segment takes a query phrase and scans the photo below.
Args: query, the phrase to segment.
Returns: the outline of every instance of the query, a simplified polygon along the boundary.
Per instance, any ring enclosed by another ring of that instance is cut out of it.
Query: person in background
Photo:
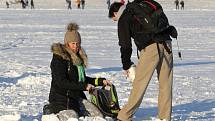
[[[180,0],[181,10],[184,10],[184,1],[182,0],[181,2]]]
[[[127,103],[119,112],[117,118],[121,121],[131,121],[134,114],[140,105],[143,99],[145,92],[155,70],[157,70],[157,75],[159,83],[158,111],[158,120],[165,121],[171,121],[172,103],[172,92],[173,70],[173,58],[171,44],[171,39],[168,32],[164,31],[153,36],[149,34],[145,34],[141,31],[145,31],[147,30],[142,30],[140,26],[131,12],[126,10],[126,6],[119,2],[115,2],[110,6],[109,13],[109,17],[114,21],[118,21],[118,36],[121,55],[121,59],[123,67],[123,70],[125,70],[126,75],[130,76],[130,69],[134,63],[131,61],[132,47],[132,38],[133,38],[138,50],[140,51],[138,63],[136,67],[136,72],[134,80],[132,84],[132,89]],[[146,1],[149,2],[149,0]]]
[[[110,2],[111,4],[110,0],[108,0],[106,1],[108,8],[109,10],[110,8]]]
[[[179,0],[175,0],[175,2],[174,2],[176,6],[176,10],[179,9]]]
[[[81,0],[81,5],[83,10],[85,7],[85,0]]]
[[[66,1],[68,5],[68,9],[72,9],[71,2],[71,0],[66,0]]]
[[[35,1],[31,0],[30,5],[31,5],[31,9],[34,9],[34,2]]]
[[[24,0],[21,0],[20,2],[22,6],[23,10],[24,9],[26,8],[26,4]]]
[[[62,111],[68,110],[72,116],[76,118],[82,116],[98,116],[103,117],[102,113],[90,102],[86,98],[84,91],[88,91],[89,92],[93,90],[95,86],[111,85],[110,81],[103,78],[93,78],[85,75],[85,69],[87,66],[87,56],[84,50],[81,45],[81,37],[78,31],[79,27],[76,23],[72,22],[68,24],[64,39],[64,44],[59,43],[55,43],[51,46],[51,50],[53,54],[53,59],[52,57],[50,68],[51,66],[51,72],[52,78],[51,87],[49,95],[49,104],[44,106],[43,114],[52,114],[50,113],[58,114]]]
[[[28,0],[25,0],[25,5],[28,6],[28,2],[29,4]]]
[[[6,7],[9,8],[9,3],[10,2],[6,1]]]
[[[78,10],[79,9],[80,9],[81,0],[76,0]]]

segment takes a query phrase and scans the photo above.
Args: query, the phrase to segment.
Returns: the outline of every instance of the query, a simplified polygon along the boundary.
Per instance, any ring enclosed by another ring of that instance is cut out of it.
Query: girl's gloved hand
[[[111,81],[109,80],[103,80],[103,84],[106,85],[112,85]]]
[[[91,84],[87,84],[86,89],[88,92],[92,91],[95,87]]]

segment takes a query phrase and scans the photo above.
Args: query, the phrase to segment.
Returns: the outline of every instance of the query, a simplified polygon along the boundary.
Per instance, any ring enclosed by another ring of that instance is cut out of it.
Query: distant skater
[[[35,1],[31,0],[30,5],[31,3],[31,9],[34,9],[34,2]]]
[[[9,4],[7,0],[6,3],[7,8],[9,8]]]
[[[81,5],[83,10],[85,7],[85,0],[81,0]]]
[[[106,2],[108,6],[108,9],[110,9],[110,2],[111,4],[110,0],[107,0]]]
[[[27,8],[26,7],[26,2],[25,4],[24,0],[21,0],[20,2],[22,6],[23,9]]]
[[[179,9],[179,0],[175,0],[176,10]]]
[[[66,0],[66,1],[68,5],[68,9],[72,9],[71,4],[71,0]]]
[[[181,8],[182,9],[184,9],[184,1],[183,0],[180,2]]]
[[[80,9],[81,0],[77,0],[76,3],[77,1],[77,8]]]
[[[25,0],[25,5],[28,6],[28,0]]]

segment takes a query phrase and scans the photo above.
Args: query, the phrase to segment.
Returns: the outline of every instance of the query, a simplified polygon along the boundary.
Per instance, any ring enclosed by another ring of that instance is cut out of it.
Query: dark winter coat
[[[62,106],[61,110],[66,109],[67,109],[68,106],[78,112],[79,110],[79,105],[78,100],[81,98],[87,99],[83,91],[86,91],[86,85],[89,83],[95,86],[95,82],[96,78],[92,78],[85,75],[85,82],[80,82],[78,81],[79,79],[77,67],[73,64],[70,58],[70,56],[66,50],[64,45],[59,43],[56,44],[53,44],[52,47],[53,56],[50,67],[51,67],[51,71],[52,79],[50,92],[49,96],[49,100],[50,104],[56,104]],[[103,85],[103,82],[104,78],[99,78],[98,81],[98,85]],[[53,111],[56,113],[59,111]]]
[[[118,21],[118,35],[121,54],[122,63],[123,65],[123,69],[126,70],[133,64],[130,59],[131,58],[132,50],[132,43],[131,39],[133,38],[138,50],[140,51],[149,45],[156,42],[160,42],[164,41],[171,40],[171,39],[168,33],[163,33],[154,35],[152,34],[144,34],[141,26],[142,26],[132,15],[130,12],[125,9],[120,17]]]

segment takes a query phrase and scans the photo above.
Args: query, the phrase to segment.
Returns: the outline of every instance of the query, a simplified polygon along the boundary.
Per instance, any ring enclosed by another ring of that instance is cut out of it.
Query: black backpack
[[[134,18],[142,27],[142,33],[147,34],[153,34],[160,33],[167,29],[169,26],[168,18],[167,17],[163,11],[163,10],[160,4],[157,2],[153,0],[134,0],[133,2],[129,2],[126,6],[126,10],[131,13]]]
[[[115,87],[116,86],[112,85],[110,86],[104,86],[101,88],[96,88],[90,93],[91,97],[91,102],[98,107],[98,109],[102,112],[104,116],[107,116],[115,118],[117,117],[119,110],[120,112],[119,102],[118,104],[118,99]]]
[[[169,25],[169,23],[168,19],[163,10],[161,5],[157,2],[153,0],[134,0],[133,2],[129,2],[127,3],[125,11],[128,11],[132,16],[134,20],[138,22],[142,30],[139,32],[138,30],[138,33],[143,33],[143,34],[147,35],[147,34],[153,37],[160,34],[165,33],[169,34],[172,38],[176,38],[177,40],[178,33],[175,27],[171,25]],[[181,57],[181,52],[178,52],[180,59]]]

